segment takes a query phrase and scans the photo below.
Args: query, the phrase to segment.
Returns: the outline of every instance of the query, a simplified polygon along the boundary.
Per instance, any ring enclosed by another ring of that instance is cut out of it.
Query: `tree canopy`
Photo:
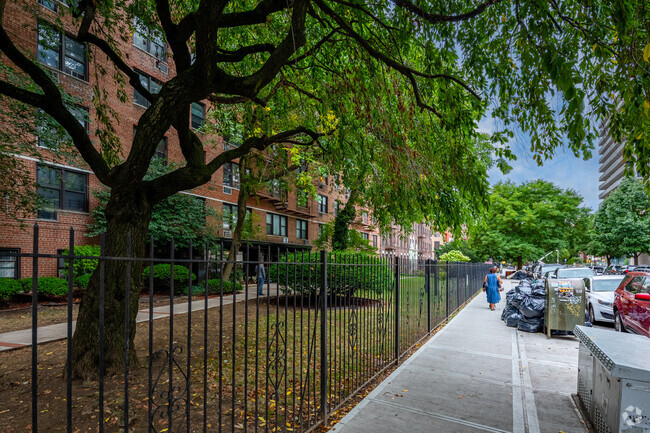
[[[565,143],[577,155],[588,155],[595,139],[593,119],[610,116],[614,136],[633,137],[627,149],[647,168],[650,133],[643,133],[648,127],[648,63],[642,47],[648,41],[648,9],[645,0],[614,2],[600,0],[587,4],[581,1],[487,0],[472,6],[460,0],[418,2],[395,0],[380,3],[348,0],[172,1],[119,0],[112,2],[83,0],[60,10],[60,16],[41,37],[61,29],[86,45],[93,76],[91,89],[97,144],[66,102],[66,94],[30,46],[22,46],[20,36],[31,31],[36,41],[37,24],[47,18],[33,2],[0,0],[0,50],[3,55],[0,89],[5,107],[15,102],[43,113],[68,134],[71,145],[111,194],[106,207],[106,253],[114,257],[126,254],[125,233],[132,233],[134,254],[142,257],[153,207],[173,194],[205,184],[224,163],[273,145],[318,146],[333,151],[335,168],[349,171],[348,182],[365,183],[365,176],[375,176],[371,196],[382,222],[388,215],[406,220],[425,216],[434,221],[455,223],[472,214],[485,190],[485,154],[471,147],[483,140],[496,147],[495,158],[502,167],[514,156],[510,139],[518,129],[530,136],[530,148],[540,163]],[[173,67],[168,80],[156,89],[144,85],[128,53],[129,35],[142,30],[167,44]],[[212,142],[190,128],[190,103],[209,99],[225,125],[236,125],[243,114],[254,120],[254,127],[243,133],[238,147],[211,153]],[[87,377],[97,359],[98,274],[94,276],[82,302],[74,342],[74,376]],[[107,369],[121,369],[122,361],[124,300],[119,284],[124,265],[117,263],[107,266]],[[144,178],[161,138],[170,131],[178,136],[183,161],[176,170],[152,179]],[[132,86],[147,103],[132,140],[123,143],[117,135],[118,112],[114,104],[127,102]],[[378,144],[377,164],[360,164],[358,177],[353,164],[336,165],[351,153],[349,143]],[[485,138],[477,134],[477,122],[489,111],[502,127]],[[412,113],[413,126],[403,133],[402,124],[389,119]],[[368,123],[373,135],[362,141],[365,128],[353,129],[353,122]],[[137,292],[130,294],[132,323],[137,311]],[[352,130],[350,142],[345,142],[343,126]],[[32,14],[31,23],[10,17]],[[425,147],[420,140],[429,133],[433,137]],[[474,180],[465,177],[464,171],[480,175]],[[371,123],[361,114],[369,112]]]
[[[639,254],[650,252],[650,216],[647,212],[650,208],[650,197],[639,180],[632,177],[625,177],[618,186],[603,202],[594,217],[593,232],[589,246],[589,252],[595,255],[606,256],[609,262],[613,257],[627,256],[637,258]]]
[[[479,253],[493,258],[498,261],[518,262],[520,268],[523,262],[537,260],[549,251],[560,250],[560,257],[568,258],[585,248],[588,241],[586,237],[590,221],[589,210],[581,206],[582,198],[572,190],[563,190],[546,181],[538,180],[517,185],[511,182],[499,183],[493,187],[488,212],[485,218],[474,230],[473,243]]]

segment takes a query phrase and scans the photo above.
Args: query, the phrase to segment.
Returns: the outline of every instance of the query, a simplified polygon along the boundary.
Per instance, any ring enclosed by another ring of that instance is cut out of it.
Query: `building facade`
[[[616,188],[623,178],[626,165],[623,155],[623,144],[615,142],[608,131],[609,119],[601,125],[599,133],[598,156],[599,154],[599,199],[602,201]]]

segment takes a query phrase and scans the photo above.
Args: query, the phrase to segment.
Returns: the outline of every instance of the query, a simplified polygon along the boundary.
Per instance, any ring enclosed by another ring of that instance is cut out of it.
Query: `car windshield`
[[[560,267],[561,265],[556,264],[552,264],[550,265],[546,265],[542,266],[541,274],[544,274],[549,271],[554,271],[555,269]]]
[[[616,279],[594,279],[592,282],[592,290],[595,292],[614,292],[621,282],[623,278],[618,278]]]
[[[585,268],[569,268],[565,269],[559,269],[557,273],[557,278],[576,278],[592,276],[595,274],[590,270],[592,269]]]

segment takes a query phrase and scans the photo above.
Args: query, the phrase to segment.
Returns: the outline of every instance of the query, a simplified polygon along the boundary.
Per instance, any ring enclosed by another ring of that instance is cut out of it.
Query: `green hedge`
[[[8,298],[12,296],[21,292],[22,290],[22,286],[19,281],[14,279],[8,278],[0,278],[0,299]]]
[[[219,279],[209,279],[208,282],[208,294],[210,295],[221,294],[221,283]],[[205,287],[204,283],[201,283],[192,287],[192,296],[205,295]],[[223,294],[233,294],[233,283],[230,281],[223,281]],[[182,294],[187,295],[188,291],[188,287],[185,287],[179,291]],[[240,292],[243,288],[242,284],[236,283],[237,292]]]
[[[89,273],[77,277],[73,280],[79,289],[86,289],[89,283],[90,279],[92,275],[93,274]]]
[[[171,264],[159,264],[153,266],[154,290],[168,292],[170,287]],[[194,281],[196,279],[196,275],[192,273],[191,276],[188,268],[181,265],[174,265],[174,290],[175,294],[182,294],[187,291],[188,280]],[[149,285],[150,267],[146,267],[142,273],[143,283]]]
[[[98,259],[73,259],[73,270],[75,277],[87,274],[91,274],[98,267]],[[75,246],[73,255],[78,256],[100,256],[100,245],[86,245],[84,246]],[[67,278],[68,268],[68,260],[65,260],[65,268],[60,270],[62,278]],[[69,253],[69,249],[65,249],[62,254],[65,255]]]
[[[351,296],[360,291],[378,293],[393,289],[394,275],[391,265],[382,260],[378,256],[365,253],[329,253],[328,258],[329,264],[327,268],[328,294],[333,295]],[[296,254],[291,253],[282,256],[278,262],[269,267],[269,276],[273,282],[277,283],[281,291],[285,293],[307,295],[316,294],[320,291],[321,283],[321,276],[320,253],[309,253],[305,254],[301,252]]]
[[[41,277],[37,279],[38,291],[39,294],[49,296],[62,296],[68,294],[68,284],[66,280],[54,277]],[[32,278],[24,278],[20,280],[24,292],[30,292],[32,289]]]

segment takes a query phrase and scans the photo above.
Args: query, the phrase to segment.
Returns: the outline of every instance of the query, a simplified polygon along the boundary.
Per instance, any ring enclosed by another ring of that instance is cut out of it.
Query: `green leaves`
[[[643,50],[643,58],[645,62],[649,62],[650,64],[650,43],[648,43]]]

